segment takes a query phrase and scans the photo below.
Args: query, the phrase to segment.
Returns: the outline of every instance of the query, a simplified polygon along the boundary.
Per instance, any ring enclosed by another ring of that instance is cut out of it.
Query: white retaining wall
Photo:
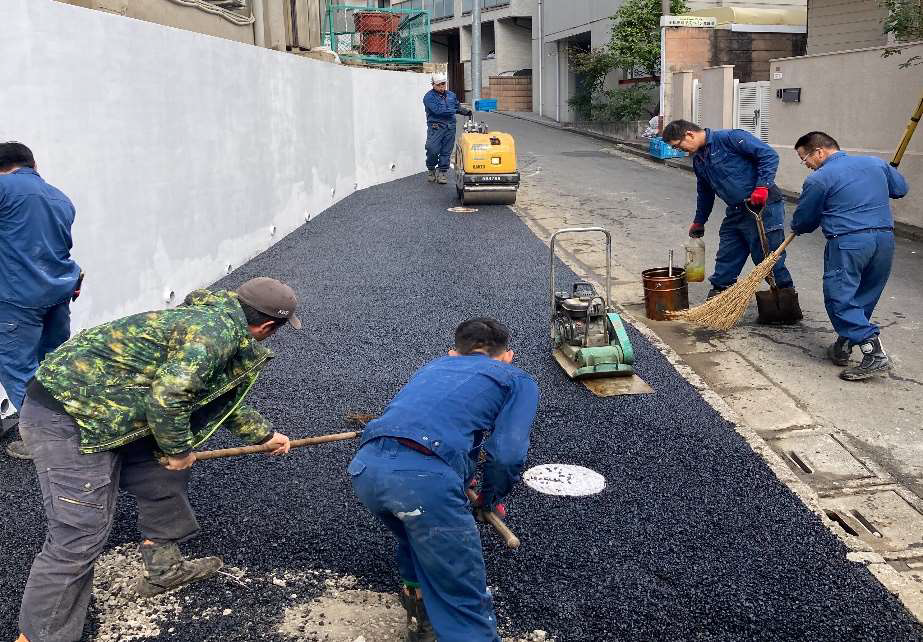
[[[0,13],[0,140],[19,140],[33,149],[42,177],[68,194],[77,208],[73,255],[87,273],[82,296],[72,308],[74,330],[142,310],[164,307],[172,290],[178,303],[188,291],[216,280],[354,191],[424,170],[425,127],[421,96],[430,88],[428,75],[346,67],[47,0],[1,0]]]

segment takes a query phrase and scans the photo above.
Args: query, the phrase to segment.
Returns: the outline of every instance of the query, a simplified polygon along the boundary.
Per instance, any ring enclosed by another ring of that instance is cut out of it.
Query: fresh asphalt
[[[920,640],[923,629],[863,566],[847,561],[845,548],[768,469],[761,459],[642,336],[630,328],[638,372],[655,390],[655,394],[601,399],[567,379],[548,353],[547,249],[507,207],[481,207],[477,213],[458,214],[445,211],[455,203],[453,186],[431,185],[419,175],[353,194],[217,284],[229,289],[256,275],[269,275],[291,283],[302,302],[303,332],[284,330],[269,342],[277,356],[251,394],[251,403],[293,438],[350,429],[343,417],[350,411],[378,413],[418,366],[448,350],[454,325],[466,318],[489,314],[513,328],[516,363],[537,378],[542,393],[528,464],[573,463],[595,469],[608,480],[604,492],[585,498],[551,497],[521,486],[508,498],[509,523],[524,544],[511,552],[485,527],[482,536],[498,614],[506,635],[544,629],[558,641],[661,640]],[[356,576],[362,587],[388,592],[397,586],[391,539],[352,496],[346,467],[357,445],[351,441],[301,449],[279,459],[258,456],[196,463],[190,492],[202,525],[202,534],[184,547],[191,554],[216,554],[252,575],[319,569]],[[321,587],[301,587],[295,600],[292,589],[263,584],[254,589],[220,577],[182,590],[183,610],[156,640],[282,640],[275,631],[285,607],[311,598]],[[3,544],[0,556],[0,639],[15,638],[18,602],[31,560],[44,536],[43,511],[32,467],[3,457],[0,469],[7,490],[0,522]],[[136,541],[131,500],[124,496],[111,544]],[[198,616],[208,607],[233,610],[228,617],[203,619]],[[207,445],[212,449],[234,443],[223,433]],[[96,622],[91,618],[85,639],[93,640]],[[562,280],[572,274],[561,265]]]

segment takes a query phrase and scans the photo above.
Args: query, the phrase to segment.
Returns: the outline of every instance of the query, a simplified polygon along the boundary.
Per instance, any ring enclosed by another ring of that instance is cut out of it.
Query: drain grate
[[[812,485],[833,485],[837,482],[875,478],[874,474],[858,460],[838,441],[830,434],[813,434],[795,435],[774,440],[771,444],[787,461],[796,474],[803,477],[810,477]]]
[[[874,550],[881,552],[898,551],[923,547],[923,515],[894,490],[886,490],[835,497],[824,497],[820,499],[821,507],[826,515],[846,532],[860,538]]]

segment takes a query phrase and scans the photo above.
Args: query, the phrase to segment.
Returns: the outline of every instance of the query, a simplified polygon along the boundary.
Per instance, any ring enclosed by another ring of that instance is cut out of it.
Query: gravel
[[[303,332],[283,331],[269,343],[278,356],[252,392],[251,401],[282,431],[296,437],[347,430],[346,412],[379,412],[418,366],[448,350],[454,325],[468,317],[491,314],[512,328],[518,364],[538,379],[542,397],[528,464],[578,464],[605,476],[606,490],[584,498],[543,495],[520,485],[508,499],[509,523],[524,544],[509,552],[492,532],[482,531],[490,583],[504,635],[524,636],[539,629],[558,642],[629,639],[790,640],[922,640],[923,629],[863,566],[847,561],[845,547],[780,483],[757,455],[632,327],[637,370],[657,393],[602,399],[567,379],[548,353],[546,297],[547,249],[507,207],[483,207],[476,213],[448,213],[455,191],[416,176],[352,195],[216,284],[228,288],[260,274],[290,282],[302,301]],[[326,595],[330,578],[354,577],[356,591],[392,591],[397,581],[390,538],[353,497],[345,470],[356,443],[342,442],[305,448],[282,459],[255,457],[203,462],[194,468],[191,496],[204,529],[200,537],[183,546],[191,554],[220,554],[235,572],[180,591],[168,600],[170,620],[144,623],[160,631],[153,640],[286,640],[279,631],[286,611]],[[10,490],[0,517],[3,571],[0,575],[0,639],[14,637],[17,605],[30,563],[44,536],[42,509],[33,471],[26,465],[3,457],[0,472]],[[123,496],[111,546],[137,541],[132,501]],[[92,610],[86,640],[111,621],[107,603]],[[233,445],[232,438],[222,433],[208,447]]]

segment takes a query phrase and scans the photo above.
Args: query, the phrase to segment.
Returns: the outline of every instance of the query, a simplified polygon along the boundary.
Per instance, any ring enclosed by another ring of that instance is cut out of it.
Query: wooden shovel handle
[[[269,452],[272,448],[268,445],[264,444],[223,449],[195,452],[197,462],[198,461],[230,457]],[[296,448],[306,446],[338,441],[355,439],[362,433],[357,431],[352,431],[298,439],[291,441],[291,448]]]
[[[493,510],[483,510],[482,514],[485,520],[492,526],[505,542],[508,547],[512,549],[518,548],[521,543],[519,539]],[[477,499],[477,494],[469,488],[466,492],[469,499],[473,504]]]

